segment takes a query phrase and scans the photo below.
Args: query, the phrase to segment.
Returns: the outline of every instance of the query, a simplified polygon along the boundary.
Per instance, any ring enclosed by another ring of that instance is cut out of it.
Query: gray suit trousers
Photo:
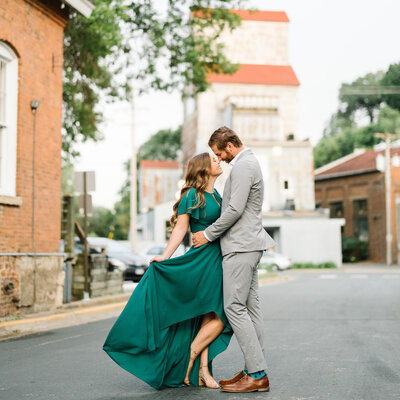
[[[267,368],[265,353],[263,342],[263,322],[258,293],[258,274],[257,267],[263,251],[251,251],[253,252],[233,253],[229,253],[223,257],[223,279],[224,307],[226,315],[244,355],[245,363],[245,368],[250,373],[258,372]]]

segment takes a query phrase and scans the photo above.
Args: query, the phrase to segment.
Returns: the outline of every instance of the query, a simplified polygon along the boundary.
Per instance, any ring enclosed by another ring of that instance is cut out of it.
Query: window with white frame
[[[0,195],[16,196],[16,161],[17,139],[17,111],[18,89],[18,59],[12,48],[0,40]]]

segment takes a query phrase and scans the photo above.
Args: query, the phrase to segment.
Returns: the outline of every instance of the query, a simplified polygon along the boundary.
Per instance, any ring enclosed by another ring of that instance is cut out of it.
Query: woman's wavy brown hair
[[[197,191],[198,203],[188,209],[195,209],[204,205],[205,203],[205,198],[204,193],[209,180],[211,169],[211,159],[209,153],[202,153],[195,156],[190,160],[188,164],[185,178],[185,182],[181,190],[180,199],[173,205],[173,214],[170,220],[170,225],[173,230],[176,223],[179,204],[186,192],[193,188]]]

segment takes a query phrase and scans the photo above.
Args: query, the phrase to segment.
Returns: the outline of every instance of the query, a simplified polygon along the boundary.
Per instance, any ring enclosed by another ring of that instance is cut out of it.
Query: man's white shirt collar
[[[235,158],[231,161],[230,161],[229,165],[232,166],[234,165],[242,154],[247,151],[251,149],[249,148],[244,148],[243,150],[239,152]]]

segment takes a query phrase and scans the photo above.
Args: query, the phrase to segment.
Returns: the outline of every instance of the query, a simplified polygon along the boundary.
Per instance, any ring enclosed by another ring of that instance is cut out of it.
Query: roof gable
[[[371,150],[366,150],[358,155],[349,158],[346,156],[342,158],[342,163],[340,159],[333,162],[331,168],[329,168],[329,164],[320,168],[315,171],[315,179],[324,179],[333,178],[346,175],[354,175],[358,174],[378,171],[376,163],[376,159],[379,154],[384,155],[384,150],[379,151]],[[391,158],[395,155],[400,155],[400,147],[391,149]]]

